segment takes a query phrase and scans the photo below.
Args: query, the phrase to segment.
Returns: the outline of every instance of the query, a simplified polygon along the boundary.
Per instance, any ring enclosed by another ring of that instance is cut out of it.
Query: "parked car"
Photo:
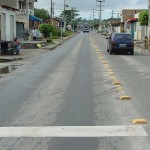
[[[119,52],[123,53],[127,53],[131,55],[134,55],[134,44],[133,39],[131,35],[127,33],[112,33],[114,34],[110,35],[110,37],[105,38],[108,39],[107,46],[107,53],[108,51],[110,55],[113,53]]]

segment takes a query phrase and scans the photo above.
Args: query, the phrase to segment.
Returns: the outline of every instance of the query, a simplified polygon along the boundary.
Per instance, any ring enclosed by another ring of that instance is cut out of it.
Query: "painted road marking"
[[[126,96],[121,96],[120,99],[123,100],[127,100],[131,99],[131,97],[124,95]]]
[[[135,136],[148,136],[146,132],[142,126],[140,125],[132,125],[128,126],[60,126],[42,127],[0,127],[0,137],[41,137],[115,137],[120,136],[118,137]]]
[[[122,84],[118,81],[116,81],[112,83],[114,84],[112,85],[120,85]]]
[[[148,121],[145,119],[136,119],[131,122],[134,124],[148,124]]]
[[[128,96],[127,97],[124,90],[122,87],[120,82],[116,82],[117,80],[115,74],[111,68],[110,68],[109,64],[105,58],[103,57],[101,52],[96,45],[94,41],[90,38],[90,40],[92,44],[92,46],[96,49],[97,53],[98,54],[100,59],[101,59],[101,61],[104,66],[104,67],[108,73],[109,76],[113,82],[113,86],[114,84],[116,86],[116,90],[123,93],[123,95],[124,95],[126,96],[122,96],[118,98],[121,100],[128,100],[132,98]]]

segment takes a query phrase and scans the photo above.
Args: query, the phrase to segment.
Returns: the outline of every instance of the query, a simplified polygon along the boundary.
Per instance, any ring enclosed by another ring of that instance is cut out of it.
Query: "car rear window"
[[[117,40],[132,40],[132,38],[130,34],[115,34],[114,39]]]

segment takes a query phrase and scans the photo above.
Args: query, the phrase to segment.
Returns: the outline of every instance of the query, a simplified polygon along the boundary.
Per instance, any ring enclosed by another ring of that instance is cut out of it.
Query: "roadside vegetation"
[[[148,20],[149,14],[148,10],[144,10],[146,11],[142,11],[139,15],[139,21],[141,26],[148,26]]]

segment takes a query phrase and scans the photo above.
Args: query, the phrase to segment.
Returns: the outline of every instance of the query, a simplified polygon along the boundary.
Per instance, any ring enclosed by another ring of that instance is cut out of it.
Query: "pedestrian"
[[[13,41],[13,45],[12,45],[15,51],[16,51],[16,55],[20,55],[19,54],[21,47],[20,41],[15,37]]]
[[[37,37],[37,31],[35,27],[32,31],[32,36],[34,41],[36,41]]]
[[[29,40],[29,37],[30,35],[27,29],[24,34],[25,35],[24,39],[27,40]]]

